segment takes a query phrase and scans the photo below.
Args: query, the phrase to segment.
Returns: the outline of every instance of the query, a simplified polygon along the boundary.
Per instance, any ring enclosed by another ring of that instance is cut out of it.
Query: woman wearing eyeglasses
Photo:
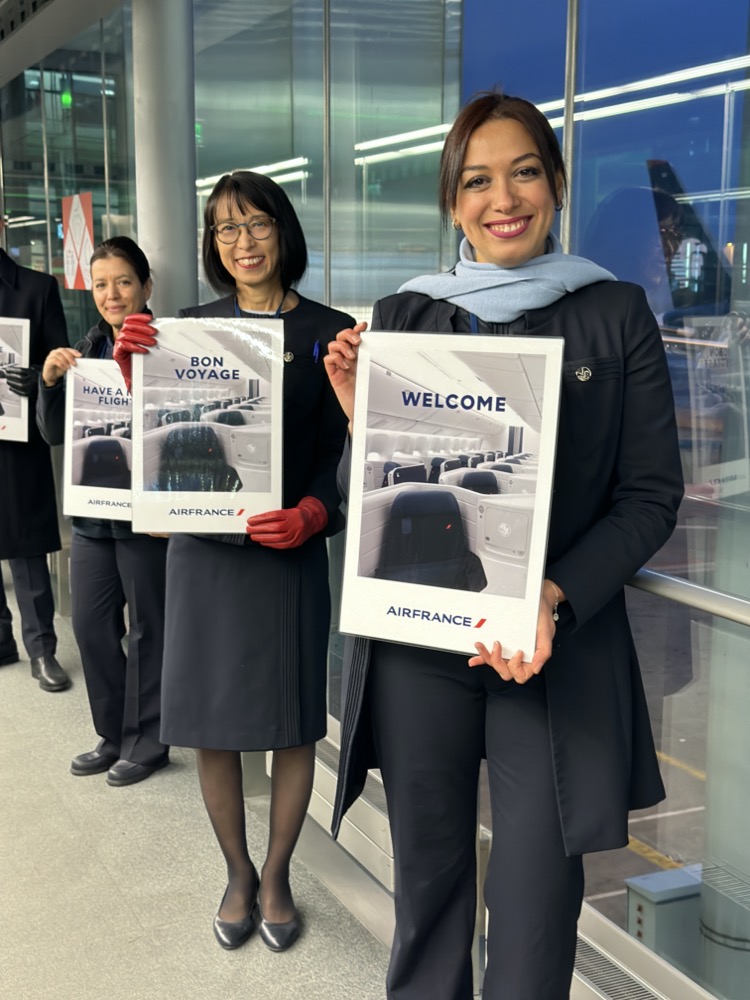
[[[326,665],[330,615],[326,536],[341,528],[336,474],[347,424],[321,363],[326,343],[352,318],[300,295],[294,288],[307,268],[307,251],[303,233],[289,198],[274,181],[252,172],[240,171],[221,177],[205,205],[203,263],[210,285],[225,296],[207,305],[181,310],[180,316],[280,318],[284,321],[283,509],[251,517],[243,536],[171,536],[167,570],[167,607],[161,737],[172,745],[196,747],[201,792],[227,867],[228,883],[214,922],[214,933],[223,948],[237,948],[252,934],[257,903],[261,938],[271,950],[286,950],[299,936],[300,924],[289,884],[290,860],[304,820],[312,788],[315,743],[326,731]],[[241,751],[273,750],[270,828],[266,859],[259,876],[246,846]],[[128,379],[132,352],[143,353],[156,342],[157,332],[144,315],[127,320],[115,355]]]

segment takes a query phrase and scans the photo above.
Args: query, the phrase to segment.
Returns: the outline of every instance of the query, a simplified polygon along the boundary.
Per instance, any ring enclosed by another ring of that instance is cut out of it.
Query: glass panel
[[[707,8],[693,0],[674,18],[642,0],[609,11],[591,0],[582,0],[573,203],[574,250],[598,260],[622,279],[641,283],[660,325],[673,385],[686,492],[675,534],[652,562],[651,567],[726,592],[750,598],[746,556],[750,499],[750,455],[747,405],[749,352],[748,242],[747,70],[748,3],[728,4],[721,19],[704,24]],[[746,997],[750,960],[750,850],[747,837],[748,729],[744,718],[750,698],[750,630],[634,590],[627,597],[668,798],[657,807],[631,815],[629,848],[586,857],[587,899],[592,905],[717,996],[733,1000]],[[618,50],[638,53],[632,60],[617,58]]]
[[[94,245],[107,235],[122,234],[135,236],[134,173],[132,166],[132,135],[127,107],[132,92],[125,71],[123,11],[117,11],[103,22],[98,22],[44,59],[43,67],[32,67],[0,90],[5,211],[9,218],[7,237],[8,251],[23,265],[57,275],[71,342],[75,343],[98,318],[89,291],[64,290],[62,210],[62,197],[84,192],[93,194]],[[107,146],[105,151],[104,117],[106,104]],[[45,155],[47,169],[48,201],[45,189]]]
[[[637,591],[628,591],[628,607],[639,653],[667,797],[659,806],[630,815],[628,848],[586,856],[586,901],[720,998],[743,1000],[747,995],[747,978],[750,971],[750,850],[747,789],[750,778],[750,738],[745,716],[750,698],[750,631]]]
[[[613,38],[612,25],[595,3],[582,3],[580,87],[577,109],[573,234],[575,250],[607,266],[620,279],[641,283],[661,327],[673,386],[686,491],[677,532],[652,562],[653,568],[744,597],[750,597],[750,578],[737,568],[737,522],[750,505],[750,440],[747,403],[750,296],[748,289],[748,167],[746,146],[748,71],[746,49],[748,4],[734,3],[726,24],[712,24],[705,46],[695,47],[695,24],[688,16],[662,23],[648,10],[653,27],[627,77],[607,47]],[[638,4],[618,11],[618,46],[630,35],[643,37]],[[674,32],[684,39],[685,45],[675,45]],[[704,8],[694,3],[696,22]],[[661,40],[663,60],[655,58]]]
[[[240,6],[231,0],[196,0],[194,5],[196,61],[196,132],[198,159],[198,208],[200,221],[208,195],[219,176],[235,169],[258,169],[281,184],[294,204],[307,240],[310,263],[300,291],[320,301],[323,295],[323,171],[322,0],[298,0],[270,5],[253,0]],[[216,294],[203,282],[200,301],[212,301]]]
[[[356,316],[369,320],[373,301],[395,291],[408,277],[439,270],[454,263],[455,239],[443,233],[437,206],[437,174],[443,138],[458,106],[458,7],[441,0],[394,6],[355,1],[332,11],[331,42],[332,112],[332,293],[335,302]]]
[[[0,125],[2,132],[4,197],[4,211],[7,218],[6,239],[7,252],[21,265],[49,272],[49,251],[44,176],[44,148],[41,99],[41,72],[37,69],[31,68],[0,89]],[[61,266],[57,273],[61,276]]]

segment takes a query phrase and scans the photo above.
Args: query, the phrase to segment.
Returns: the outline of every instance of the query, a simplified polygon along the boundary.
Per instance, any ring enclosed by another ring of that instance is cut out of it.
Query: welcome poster
[[[9,388],[6,375],[7,368],[11,366],[29,367],[30,325],[27,319],[6,318],[0,317],[0,441],[28,442],[28,398],[17,395]]]
[[[368,332],[363,336],[358,358],[341,620],[342,632],[473,654],[475,641],[500,641],[507,655],[521,648],[529,661],[533,655],[545,559],[558,420],[563,341],[557,338],[500,338],[473,336]]]
[[[217,319],[156,319],[157,345],[144,355],[133,355],[133,526],[136,531],[157,532],[242,533],[249,515],[282,507],[283,322],[279,320]]]
[[[131,413],[131,399],[116,361],[102,359],[78,359],[77,364],[66,372],[66,415],[63,472],[63,511],[66,515],[123,520],[131,520],[131,472],[132,468]]]

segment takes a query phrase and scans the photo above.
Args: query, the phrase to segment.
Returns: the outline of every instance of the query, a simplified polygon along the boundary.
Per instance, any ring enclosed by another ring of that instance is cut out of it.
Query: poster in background
[[[66,374],[66,401],[63,476],[63,511],[64,515],[122,520],[131,520],[131,399],[117,363],[112,360],[98,359],[80,359]]]
[[[157,346],[133,359],[133,530],[152,532],[242,533],[250,515],[282,507],[282,432],[283,324],[282,320],[214,319],[159,319],[153,323],[159,331]]]
[[[0,317],[0,441],[28,442],[28,399],[13,392],[8,386],[5,374],[6,368],[13,365],[29,367],[30,345],[30,323],[27,319],[7,318]]]
[[[529,661],[534,653],[541,585],[543,580],[558,419],[563,341],[557,338],[496,338],[472,336],[367,332],[358,355],[352,458],[340,630],[347,633],[473,654],[475,641],[501,642],[507,655],[521,648]]]
[[[681,359],[687,374],[688,396],[677,394],[678,427],[689,430],[688,440],[681,442],[683,461],[688,463],[686,492],[718,500],[747,494],[750,489],[750,436],[748,432],[746,320],[736,312],[723,316],[705,316],[685,317],[685,329],[677,342],[669,345],[671,349],[667,356],[673,370],[677,361]]]
[[[94,249],[93,234],[93,217],[92,194],[87,192],[62,198],[63,226],[64,286],[67,289],[90,290],[92,286],[89,262]]]

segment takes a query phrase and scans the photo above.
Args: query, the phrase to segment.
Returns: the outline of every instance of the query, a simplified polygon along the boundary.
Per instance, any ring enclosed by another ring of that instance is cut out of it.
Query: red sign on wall
[[[63,245],[65,289],[91,289],[90,258],[93,252],[93,217],[92,194],[88,192],[62,198],[63,220]]]

